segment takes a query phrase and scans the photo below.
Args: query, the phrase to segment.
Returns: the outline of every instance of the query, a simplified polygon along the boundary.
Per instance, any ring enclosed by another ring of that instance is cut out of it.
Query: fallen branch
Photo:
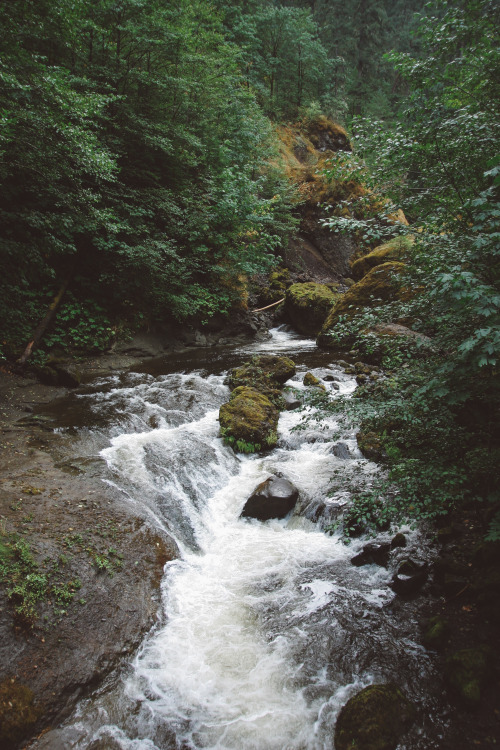
[[[250,311],[252,313],[260,312],[275,306],[285,301],[285,298],[282,298],[282,299],[265,307]]]
[[[44,317],[35,330],[31,339],[28,343],[23,353],[16,363],[19,365],[24,365],[31,355],[33,350],[39,343],[49,325],[55,316],[64,295],[69,285],[75,270],[73,268],[62,284],[57,294],[50,305]]]

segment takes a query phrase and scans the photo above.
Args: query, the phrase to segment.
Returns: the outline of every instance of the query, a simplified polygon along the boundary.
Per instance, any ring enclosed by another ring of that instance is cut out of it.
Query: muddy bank
[[[60,720],[88,688],[95,685],[135,648],[159,616],[159,585],[165,562],[177,555],[174,542],[149,528],[147,520],[127,506],[118,492],[100,480],[99,460],[73,456],[74,437],[55,432],[32,412],[65,392],[61,389],[42,385],[32,379],[0,372],[0,433],[2,449],[0,459],[0,561],[3,580],[0,591],[0,747],[13,748],[21,740]],[[110,365],[106,362],[96,360],[96,368]]]

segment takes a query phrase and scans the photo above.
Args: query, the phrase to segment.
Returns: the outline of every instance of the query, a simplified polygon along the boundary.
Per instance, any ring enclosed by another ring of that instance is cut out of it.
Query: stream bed
[[[346,546],[337,532],[324,529],[357,488],[368,486],[378,467],[359,454],[354,431],[344,429],[332,419],[297,430],[308,407],[280,414],[278,446],[270,453],[250,456],[237,455],[219,439],[218,409],[230,392],[224,383],[225,371],[257,353],[284,353],[297,363],[297,375],[288,383],[300,391],[306,370],[323,378],[331,397],[355,392],[356,380],[313,343],[282,327],[271,332],[271,339],[224,351],[206,350],[147,364],[142,372],[122,373],[96,381],[73,398],[74,412],[69,409],[60,429],[74,428],[77,411],[88,452],[103,461],[103,480],[119,488],[126,500],[148,515],[151,524],[173,536],[182,555],[166,566],[162,587],[163,616],[132,660],[90,697],[82,701],[68,721],[39,740],[35,748],[88,748],[100,750],[331,750],[336,717],[346,701],[363,687],[376,682],[396,682],[417,706],[418,720],[399,746],[400,750],[437,749],[446,727],[435,686],[432,662],[418,639],[418,600],[400,601],[388,585],[399,561],[409,556],[420,561],[430,558],[424,536],[404,528],[409,546],[393,551],[388,569],[373,564],[355,568],[350,561],[367,540],[359,539]],[[243,505],[258,484],[272,475],[284,476],[298,488],[300,496],[295,513],[283,520],[260,521],[240,518]],[[379,540],[390,541],[389,531]]]

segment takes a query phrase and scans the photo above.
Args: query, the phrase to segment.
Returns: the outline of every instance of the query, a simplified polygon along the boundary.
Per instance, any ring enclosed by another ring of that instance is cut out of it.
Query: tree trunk
[[[44,317],[35,330],[31,339],[28,343],[21,357],[17,360],[17,364],[24,365],[31,355],[33,350],[40,342],[46,330],[54,318],[64,295],[70,283],[74,272],[74,267],[69,273],[63,282],[57,294],[50,305]]]

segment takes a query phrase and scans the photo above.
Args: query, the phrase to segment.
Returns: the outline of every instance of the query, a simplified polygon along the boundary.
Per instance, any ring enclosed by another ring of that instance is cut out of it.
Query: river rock
[[[417,593],[422,587],[426,581],[428,576],[428,569],[426,563],[420,564],[410,559],[403,561],[399,567],[397,572],[393,577],[390,585],[394,592],[402,596],[411,596]]]
[[[422,641],[427,648],[439,651],[443,649],[449,638],[450,632],[450,628],[448,620],[439,615],[438,615],[431,618],[425,623]]]
[[[274,518],[283,518],[293,509],[297,501],[299,494],[297,488],[287,480],[273,476],[259,484],[245,504],[241,516],[254,518],[264,521]]]
[[[338,296],[329,286],[312,282],[307,283],[297,283],[290,286],[286,293],[285,308],[286,313],[292,324],[298,331],[306,335],[316,335],[321,328],[331,308]]]
[[[319,379],[310,372],[307,372],[304,377],[303,382],[304,386],[310,386],[322,389],[322,390],[326,390],[324,386]]]
[[[343,442],[340,442],[332,447],[332,454],[341,459],[346,460],[351,459],[352,457],[347,444]]]
[[[383,567],[387,567],[391,547],[390,543],[377,544],[375,543],[369,543],[363,547],[362,551],[350,560],[352,564],[357,567],[370,564],[375,564]]]
[[[222,405],[219,412],[219,420],[222,434],[226,441],[236,449],[245,452],[251,452],[274,447],[277,441],[277,430],[279,414],[278,410],[264,394],[251,387],[239,386],[232,392],[229,402]]]
[[[251,361],[231,370],[226,381],[231,389],[241,386],[249,386],[274,399],[279,397],[282,385],[295,374],[296,370],[294,362],[286,356],[266,355],[253,357]]]
[[[445,676],[447,684],[465,707],[474,710],[480,702],[482,692],[488,681],[492,676],[493,669],[492,667],[493,653],[490,648],[483,646],[461,650],[456,652],[446,659]]]
[[[289,390],[285,390],[282,395],[283,400],[285,405],[285,410],[289,411],[290,410],[294,410],[298,408],[303,404],[296,394]]]
[[[336,723],[334,739],[335,750],[395,750],[402,735],[409,729],[415,718],[415,710],[400,688],[393,683],[372,685],[362,690],[350,699],[342,709]]]

